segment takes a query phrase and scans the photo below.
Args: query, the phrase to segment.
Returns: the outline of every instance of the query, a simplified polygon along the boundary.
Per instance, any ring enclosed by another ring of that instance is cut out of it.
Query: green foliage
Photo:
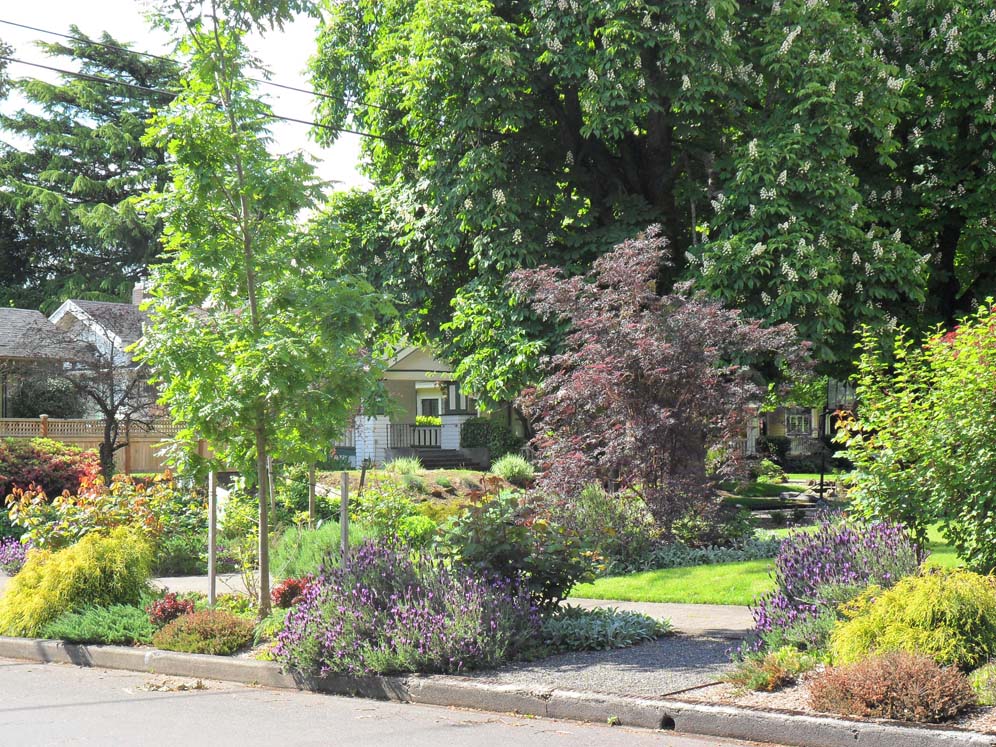
[[[629,491],[610,494],[597,484],[591,484],[566,501],[560,513],[562,521],[573,528],[583,538],[585,545],[599,556],[608,568],[619,570],[639,567],[657,547],[661,534],[641,497]],[[665,567],[654,565],[649,565],[645,567]]]
[[[183,424],[177,440],[189,446],[206,438],[220,462],[256,479],[260,529],[258,560],[265,571],[268,553],[266,460],[315,462],[326,456],[327,448],[351,420],[365,396],[377,388],[379,355],[369,349],[370,333],[379,315],[389,315],[392,306],[365,279],[347,273],[329,249],[325,235],[300,218],[316,207],[320,191],[313,165],[302,155],[273,155],[268,148],[273,113],[250,81],[258,64],[244,42],[248,29],[285,22],[300,2],[209,5],[194,1],[184,6],[161,5],[160,25],[185,30],[177,51],[185,57],[185,85],[172,104],[157,111],[142,142],[168,152],[170,184],[147,195],[143,207],[163,222],[163,262],[151,268],[147,325],[135,356],[148,366],[174,421]],[[259,575],[259,605],[264,614],[270,604],[267,573]]]
[[[58,551],[36,550],[30,553],[26,564],[10,582],[0,600],[0,635],[34,636],[39,634],[44,626],[64,613],[93,606],[102,607],[118,604],[138,606],[151,574],[152,551],[145,538],[130,528],[118,527],[105,536],[90,534],[74,545]]]
[[[442,425],[441,417],[437,416],[423,415],[417,415],[415,419],[415,424],[418,426],[429,426],[438,427]]]
[[[314,529],[299,527],[289,527],[282,532],[274,543],[270,559],[271,574],[276,578],[297,578],[317,574],[323,565],[336,566],[340,563],[341,540],[340,525],[330,521],[322,523]],[[367,539],[376,536],[376,532],[361,524],[350,522],[349,529],[349,546],[357,546]]]
[[[589,609],[568,605],[558,607],[555,611],[544,617],[540,634],[544,645],[554,652],[568,652],[598,650],[608,650],[627,647],[654,640],[671,632],[672,628],[668,621],[659,621],[641,613],[622,611],[609,607]]]
[[[83,403],[78,393],[67,381],[57,378],[43,378],[35,376],[20,380],[9,395],[8,404],[9,417],[18,418],[37,418],[43,414],[53,418],[73,419],[83,417],[84,411]]]
[[[474,417],[468,419],[461,425],[460,444],[461,448],[485,448],[489,449],[491,459],[496,460],[507,454],[517,451],[522,446],[522,440],[516,436],[508,427],[487,417]]]
[[[535,476],[535,469],[529,461],[520,455],[509,453],[501,457],[492,463],[490,471],[517,487],[526,487],[531,484]]]
[[[258,622],[255,626],[253,640],[254,645],[259,645],[265,642],[274,640],[279,632],[284,628],[288,613],[287,609],[279,608],[275,608],[269,615]]]
[[[781,466],[769,459],[762,459],[754,468],[754,472],[758,481],[763,481],[769,483],[782,483],[785,479],[785,472]]]
[[[992,301],[949,333],[938,330],[920,344],[902,329],[893,341],[891,361],[868,329],[863,332],[856,390],[860,405],[857,416],[844,421],[845,456],[853,462],[851,497],[856,507],[867,515],[902,521],[922,540],[929,524],[940,520],[943,532],[968,566],[985,573],[996,567],[996,523],[992,518],[996,505],[996,337],[992,332],[996,319]]]
[[[158,254],[161,225],[156,218],[136,209],[130,199],[148,190],[161,188],[168,179],[163,149],[140,142],[153,110],[167,105],[178,88],[181,66],[165,58],[151,58],[129,50],[129,45],[105,32],[93,38],[75,26],[70,27],[71,40],[37,43],[55,68],[72,69],[91,79],[65,74],[50,82],[27,77],[13,85],[27,103],[0,116],[4,142],[24,144],[0,150],[0,180],[6,187],[0,194],[0,221],[13,229],[12,241],[0,241],[0,263],[5,269],[0,281],[0,297],[15,299],[18,307],[52,309],[67,298],[123,301]]]
[[[810,704],[815,710],[841,714],[850,717],[879,718],[932,723],[949,720],[977,702],[966,676],[954,667],[942,667],[928,657],[902,652],[893,652],[845,666],[829,668],[810,685]]]
[[[369,528],[378,536],[391,538],[396,537],[415,546],[423,546],[429,542],[435,533],[437,522],[426,512],[419,512],[419,506],[408,495],[404,488],[394,483],[385,482],[368,486],[361,497],[353,506],[351,519]]]
[[[511,491],[505,491],[480,504],[470,506],[465,513],[451,523],[443,540],[444,553],[484,575],[520,579],[525,583],[537,604],[543,608],[552,608],[567,595],[575,584],[592,579],[594,561],[578,533],[557,521],[549,508],[537,497]]]
[[[996,591],[992,579],[966,571],[954,570],[933,572],[904,579],[888,590],[871,589],[845,608],[847,619],[836,627],[831,637],[831,651],[835,662],[846,664],[858,661],[871,654],[899,651],[928,656],[943,665],[953,665],[968,671],[996,655]]]
[[[754,535],[754,527],[750,512],[744,509],[728,507],[724,505],[707,504],[694,507],[687,512],[672,525],[672,533],[678,542],[690,547],[735,546],[749,540]],[[771,511],[773,519],[778,511]]]
[[[127,605],[112,605],[105,607],[88,607],[76,612],[66,612],[42,628],[41,637],[62,640],[72,643],[122,645],[150,644],[155,630],[146,612],[139,607]]]
[[[749,656],[738,663],[734,669],[724,678],[729,682],[743,689],[770,692],[794,683],[799,675],[811,670],[819,663],[817,658],[810,654],[803,653],[795,646],[784,646],[773,650]]]
[[[986,706],[991,706],[996,705],[996,663],[989,662],[970,673],[969,678],[970,684],[976,695],[979,705]]]
[[[255,626],[252,621],[221,610],[202,610],[177,618],[155,633],[152,640],[154,647],[165,650],[216,655],[231,655],[253,643]]]

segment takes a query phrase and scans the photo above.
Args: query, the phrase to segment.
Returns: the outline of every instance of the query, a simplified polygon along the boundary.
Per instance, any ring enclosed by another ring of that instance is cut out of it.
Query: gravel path
[[[540,689],[555,688],[633,695],[662,696],[681,690],[715,682],[730,667],[728,651],[732,643],[729,639],[696,637],[675,635],[654,642],[620,650],[563,654],[530,663],[515,664],[500,669],[470,674],[473,678],[492,683]]]

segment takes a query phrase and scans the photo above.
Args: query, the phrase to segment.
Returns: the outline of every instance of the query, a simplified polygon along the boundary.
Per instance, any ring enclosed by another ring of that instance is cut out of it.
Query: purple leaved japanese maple
[[[765,397],[766,385],[759,371],[804,370],[808,365],[808,343],[800,342],[791,324],[769,327],[682,285],[661,296],[654,290],[660,267],[667,262],[666,246],[658,228],[653,226],[636,238],[622,243],[596,261],[588,275],[567,277],[559,269],[547,267],[518,271],[509,276],[508,287],[541,316],[567,326],[568,332],[559,352],[544,362],[544,378],[538,387],[524,392],[520,404],[536,423],[534,445],[539,451],[544,472],[539,486],[569,496],[594,481],[641,494],[655,518],[665,529],[693,505],[705,506],[713,479],[733,475],[741,463],[739,446],[749,417]],[[723,454],[717,464],[707,466],[707,455]]]

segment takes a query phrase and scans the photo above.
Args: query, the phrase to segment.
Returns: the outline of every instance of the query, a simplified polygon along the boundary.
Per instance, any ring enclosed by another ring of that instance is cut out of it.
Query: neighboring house
[[[152,418],[162,414],[154,403],[157,397],[153,388],[144,381],[136,380],[142,375],[128,348],[141,338],[148,317],[138,306],[142,299],[143,286],[137,285],[133,293],[133,303],[108,302],[71,299],[65,302],[49,317],[49,321],[62,336],[77,343],[84,353],[71,366],[70,370],[95,377],[90,385],[101,402],[107,404],[118,401],[127,403],[123,408],[131,417]],[[101,418],[102,414],[91,399],[88,417]]]
[[[58,368],[64,361],[73,359],[78,352],[56,330],[45,316],[40,311],[11,308],[0,308],[0,417],[8,417],[8,393],[15,379],[22,375],[29,375],[47,367]]]
[[[801,455],[815,452],[819,438],[830,437],[836,432],[836,413],[840,411],[853,410],[857,404],[854,387],[850,383],[829,379],[823,407],[780,407],[772,411],[762,414],[753,428],[753,442],[749,430],[748,437],[748,455],[757,451],[750,448],[759,434],[768,437],[782,437],[789,439],[789,454],[794,455]]]
[[[460,449],[460,428],[465,421],[477,414],[475,402],[461,393],[450,366],[434,357],[430,351],[416,347],[406,347],[392,357],[384,374],[384,385],[394,404],[385,414],[362,414],[357,416],[343,443],[336,447],[337,454],[348,459],[355,467],[363,463],[379,464],[399,456],[418,456],[426,467],[484,467],[487,457],[483,454]],[[420,425],[415,421],[418,416],[438,417],[441,425]]]

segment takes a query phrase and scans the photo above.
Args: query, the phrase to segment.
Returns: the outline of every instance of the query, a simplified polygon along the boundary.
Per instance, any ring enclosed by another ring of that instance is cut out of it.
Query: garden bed
[[[809,685],[817,671],[803,676],[797,684],[772,692],[743,690],[730,683],[716,683],[683,693],[678,697],[688,702],[735,706],[756,709],[810,715],[835,716],[814,710],[809,703]],[[996,706],[975,706],[941,726],[931,726],[932,729],[944,728],[996,735]],[[864,719],[869,722],[892,723],[881,719]]]

